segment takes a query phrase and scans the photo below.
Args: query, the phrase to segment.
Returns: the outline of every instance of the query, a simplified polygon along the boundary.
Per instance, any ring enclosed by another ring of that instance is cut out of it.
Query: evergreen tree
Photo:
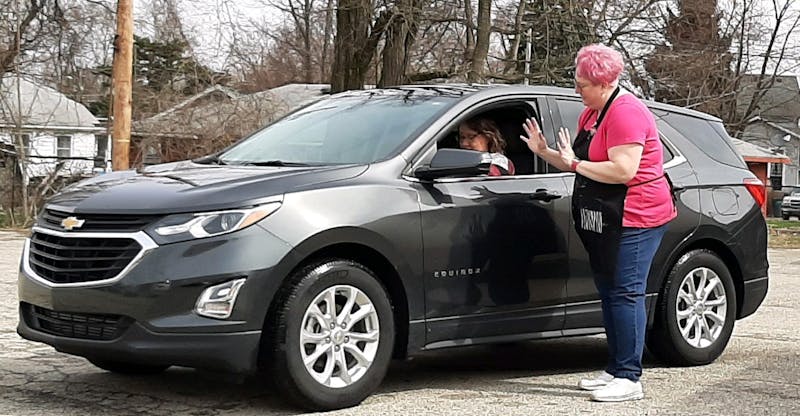
[[[664,44],[658,45],[645,62],[645,69],[652,78],[654,98],[658,101],[689,107],[715,115],[721,116],[734,98],[730,90],[733,78],[731,63],[733,58],[730,52],[731,40],[720,35],[719,24],[719,15],[716,9],[716,0],[679,0],[678,5],[678,15],[668,10],[669,15],[667,21]]]

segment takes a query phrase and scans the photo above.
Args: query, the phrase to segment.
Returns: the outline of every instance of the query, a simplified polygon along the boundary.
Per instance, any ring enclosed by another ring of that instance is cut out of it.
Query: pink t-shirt
[[[608,149],[620,145],[637,143],[644,146],[642,157],[636,175],[625,185],[629,186],[624,205],[623,227],[650,228],[665,224],[676,216],[668,181],[663,176],[663,149],[652,113],[644,104],[632,94],[625,94],[617,97],[608,110],[589,146],[589,161],[609,161]],[[579,118],[579,129],[590,130],[600,112],[586,108]]]

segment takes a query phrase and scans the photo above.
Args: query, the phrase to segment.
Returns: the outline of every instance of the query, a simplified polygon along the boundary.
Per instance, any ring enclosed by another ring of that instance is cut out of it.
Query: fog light
[[[240,288],[244,283],[246,279],[242,278],[209,287],[203,291],[196,304],[195,311],[198,315],[219,319],[226,319],[231,315],[238,292]]]

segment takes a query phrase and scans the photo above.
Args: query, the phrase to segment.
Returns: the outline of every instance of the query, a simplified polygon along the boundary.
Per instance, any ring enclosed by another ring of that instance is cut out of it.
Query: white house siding
[[[798,186],[800,182],[800,138],[794,136],[765,124],[761,123],[753,123],[746,127],[741,137],[744,141],[784,154],[789,157],[791,162],[782,166],[782,184],[786,186]],[[792,130],[791,125],[787,125],[785,128]]]
[[[56,167],[57,161],[57,136],[71,136],[70,157],[79,157],[92,159],[96,157],[95,138],[94,134],[77,132],[70,133],[36,132],[24,132],[30,135],[30,148],[28,156],[26,173],[29,178],[42,177],[51,174]],[[74,160],[66,159],[58,173],[59,176],[87,176],[93,174],[94,160]],[[11,143],[11,135],[0,131],[0,141]]]

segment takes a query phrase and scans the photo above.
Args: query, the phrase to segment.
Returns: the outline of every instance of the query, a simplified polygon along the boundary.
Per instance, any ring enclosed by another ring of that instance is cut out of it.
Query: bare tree
[[[378,44],[394,14],[394,10],[384,5],[376,14],[369,0],[339,0],[336,16],[336,34],[334,42],[334,59],[331,74],[331,90],[335,92],[363,88],[369,67],[374,57]]]
[[[479,0],[478,4],[477,27],[475,45],[470,61],[470,69],[468,73],[468,82],[475,82],[482,80],[486,64],[485,62],[488,54],[491,25],[491,18],[492,0]]]
[[[421,0],[396,0],[395,7],[386,35],[382,56],[383,60],[380,80],[378,84],[380,87],[405,83],[407,79],[406,74],[408,67],[410,50],[414,45],[419,24]]]
[[[739,38],[736,53],[735,77],[732,84],[732,91],[739,92],[736,102],[726,113],[721,115],[731,131],[738,135],[742,132],[748,121],[755,115],[768,91],[773,87],[777,78],[785,68],[787,61],[800,62],[800,44],[796,44],[800,38],[800,12],[792,10],[792,2],[772,0],[769,19],[775,24],[767,28],[766,36],[758,36],[758,31],[752,31],[754,20],[760,22],[766,20],[746,1],[742,1],[738,31]],[[752,50],[750,45],[762,43],[766,43],[761,50]],[[793,38],[796,43],[794,46],[789,43]]]
[[[63,20],[63,12],[58,1],[52,0],[0,0],[0,49],[0,76],[11,70],[18,59],[30,52],[35,51],[52,38],[53,33],[58,31],[59,27]]]
[[[691,107],[719,116],[733,98],[729,93],[732,79],[732,56],[730,52],[730,38],[721,34],[719,18],[716,12],[716,0],[696,0],[692,1],[680,1],[678,10],[675,14],[668,8],[670,15],[667,21],[665,43],[657,46],[646,62],[645,67],[648,73],[655,81],[654,95],[656,100],[673,104]]]

